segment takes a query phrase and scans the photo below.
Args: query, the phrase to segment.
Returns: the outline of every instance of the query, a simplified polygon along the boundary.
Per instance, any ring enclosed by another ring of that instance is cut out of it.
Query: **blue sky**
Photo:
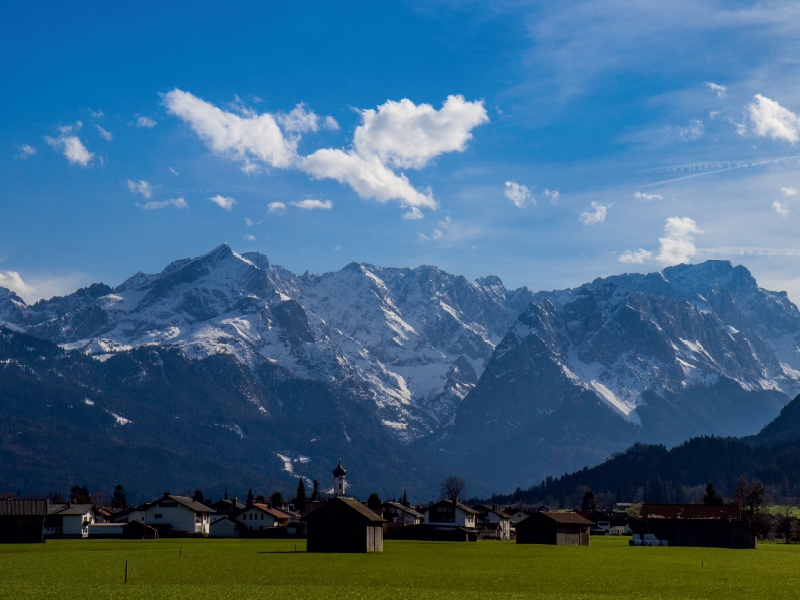
[[[350,2],[238,3],[141,3],[122,7],[99,3],[6,2],[0,28],[0,283],[30,300],[65,293],[98,280],[115,286],[137,271],[156,272],[175,259],[199,255],[226,241],[237,251],[257,250],[295,272],[336,270],[353,261],[389,266],[432,264],[470,278],[496,273],[509,287],[560,288],[623,271],[652,271],[674,263],[726,258],[749,267],[763,286],[787,291],[800,302],[798,223],[800,216],[800,100],[799,75],[800,2],[491,2],[429,2]]]

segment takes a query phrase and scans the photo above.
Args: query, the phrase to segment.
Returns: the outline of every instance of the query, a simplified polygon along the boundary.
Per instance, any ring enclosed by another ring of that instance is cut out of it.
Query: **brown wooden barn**
[[[44,521],[48,514],[48,500],[17,500],[5,499],[0,501],[0,543],[44,543],[43,531]]]
[[[353,498],[335,497],[326,501],[302,518],[307,528],[307,552],[333,552],[362,553],[383,551],[383,525],[387,521]]]
[[[516,525],[516,543],[531,544],[538,544],[588,546],[590,542],[590,529],[593,523],[576,513],[544,512],[538,512],[529,516]]]
[[[741,511],[738,505],[713,506],[681,504],[643,504],[641,508],[639,518],[632,521],[631,526],[634,532],[641,535],[649,533],[654,534],[658,540],[667,540],[670,546],[685,546],[753,549],[757,548],[757,539],[755,530],[741,522]]]

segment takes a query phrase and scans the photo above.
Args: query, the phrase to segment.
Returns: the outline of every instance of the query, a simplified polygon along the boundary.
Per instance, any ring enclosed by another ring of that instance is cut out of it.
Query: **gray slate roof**
[[[90,503],[84,504],[80,504],[74,503],[57,512],[56,514],[63,515],[84,515],[94,508],[94,505]]]
[[[46,516],[48,513],[48,500],[0,500],[0,516]]]

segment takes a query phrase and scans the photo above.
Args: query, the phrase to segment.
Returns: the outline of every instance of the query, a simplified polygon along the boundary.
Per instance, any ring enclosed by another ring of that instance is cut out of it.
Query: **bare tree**
[[[443,482],[441,488],[441,498],[455,502],[457,502],[466,496],[466,484],[464,480],[456,476],[449,476]]]

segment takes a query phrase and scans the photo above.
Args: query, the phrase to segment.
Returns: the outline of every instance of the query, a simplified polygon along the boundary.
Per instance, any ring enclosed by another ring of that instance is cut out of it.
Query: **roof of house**
[[[479,512],[490,512],[495,514],[502,518],[506,518],[506,519],[510,518],[510,515],[503,511],[498,508],[494,508],[493,506],[487,505],[479,505],[475,508],[479,509]]]
[[[739,505],[710,506],[706,505],[682,504],[643,504],[640,510],[639,518],[662,519],[714,519],[735,520],[737,521],[741,519],[741,511]]]
[[[518,527],[529,522],[533,523],[537,520],[544,518],[549,519],[557,523],[564,524],[593,525],[593,523],[575,512],[538,512],[519,522]]]
[[[250,507],[245,508],[246,511],[249,508],[256,508],[261,511],[270,515],[277,519],[281,519],[282,520],[291,518],[287,512],[273,508],[267,504],[259,503],[255,503]]]
[[[231,499],[226,499],[220,500],[216,502],[211,505],[212,507],[216,507],[219,505],[228,505],[234,508],[239,509],[243,509],[247,506],[238,501],[238,498],[233,498]]]
[[[49,514],[53,514],[57,513],[67,507],[67,503],[50,503],[49,506]]]
[[[46,516],[48,513],[48,500],[25,500],[5,499],[0,501],[0,516]]]
[[[318,516],[323,511],[326,506],[330,506],[334,503],[343,503],[373,523],[383,523],[387,521],[354,498],[339,497],[335,497],[322,504],[311,512],[303,516],[301,520],[306,520]]]
[[[473,514],[477,514],[479,512],[463,504],[459,503],[455,503],[458,508],[468,513]],[[442,500],[429,506],[424,510],[427,511],[434,507],[444,504],[450,505],[455,504],[451,500]]]
[[[424,518],[424,516],[420,513],[411,508],[406,506],[401,503],[397,502],[386,502],[385,504],[393,507],[406,513],[418,518]]]
[[[71,503],[57,513],[55,514],[63,515],[84,515],[89,512],[97,509],[94,505],[90,503]]]
[[[142,510],[146,510],[167,499],[178,503],[196,512],[209,513],[215,513],[214,509],[194,500],[189,497],[172,495],[170,494],[166,494],[158,499],[141,507]]]

